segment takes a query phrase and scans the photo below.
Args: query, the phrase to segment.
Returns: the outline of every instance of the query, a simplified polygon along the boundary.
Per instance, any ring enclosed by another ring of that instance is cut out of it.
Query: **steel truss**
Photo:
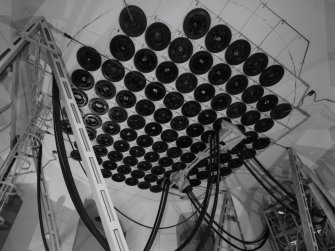
[[[64,106],[77,143],[82,160],[92,191],[93,197],[95,200],[109,246],[112,251],[127,251],[129,250],[109,193],[97,161],[91,144],[89,139],[72,91],[70,82],[67,71],[60,52],[51,31],[51,25],[42,17],[36,19],[23,30],[19,32],[17,38],[14,39],[12,44],[0,54],[0,73],[4,71],[17,57],[20,53],[27,45],[32,44],[46,52],[48,63],[52,70],[53,75],[56,80],[60,93],[60,97]],[[18,152],[23,140],[22,136],[9,155],[13,157]],[[7,169],[10,161],[8,158],[0,170],[2,175]]]
[[[298,250],[316,251],[320,250],[325,251],[330,251],[335,250],[335,217],[333,209],[335,205],[333,198],[309,168],[304,165],[295,150],[290,149],[289,153],[290,161],[294,184],[294,190],[297,199],[296,202],[291,202],[287,199],[283,200],[283,203],[290,206],[294,211],[299,212],[300,218],[278,203],[272,205],[264,210],[265,219],[270,229],[276,250],[287,250],[291,251]],[[327,202],[325,198],[329,198]]]

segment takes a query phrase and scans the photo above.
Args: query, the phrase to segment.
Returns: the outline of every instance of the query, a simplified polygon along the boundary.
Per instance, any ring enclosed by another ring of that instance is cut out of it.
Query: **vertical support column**
[[[61,55],[53,52],[58,48],[55,41],[49,26],[46,20],[42,20],[40,24],[42,38],[46,44],[50,49],[47,53],[49,58],[49,62],[51,67],[59,89],[61,98],[71,125],[74,135],[82,160],[83,165],[86,171],[87,175],[97,207],[100,216],[107,240],[112,251],[127,251],[129,250],[124,236],[116,213],[108,190],[106,184],[102,175],[91,144],[87,134],[86,128],[84,124],[74,97],[71,89],[71,85],[69,80],[67,71]]]
[[[10,147],[11,149],[14,147],[16,139],[16,128],[17,112],[18,92],[18,87],[20,79],[20,61],[19,59],[15,61],[14,66],[14,76],[12,88],[11,99],[12,104],[11,111],[11,122],[10,141]]]
[[[307,251],[319,251],[319,247],[318,247],[310,214],[308,207],[306,195],[304,190],[304,186],[302,180],[302,176],[299,170],[298,159],[291,148],[289,152],[289,157],[294,183],[294,192],[295,192],[299,210],[301,221],[304,239]]]

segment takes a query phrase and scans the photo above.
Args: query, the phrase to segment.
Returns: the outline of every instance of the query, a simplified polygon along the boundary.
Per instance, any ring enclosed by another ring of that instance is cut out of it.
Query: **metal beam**
[[[299,168],[299,163],[298,159],[291,148],[289,151],[289,158],[293,177],[294,185],[294,192],[295,192],[299,210],[301,221],[304,239],[307,251],[319,251],[319,248],[316,239],[315,233],[312,222],[307,202],[307,198],[305,193],[304,186],[301,174]]]
[[[93,196],[95,200],[109,246],[112,251],[128,251],[129,249],[124,236],[107,187],[101,172],[84,124],[78,107],[72,92],[71,86],[67,71],[60,52],[54,54],[54,50],[58,47],[55,41],[49,25],[44,18],[40,23],[41,36],[44,41],[44,44],[51,49],[46,51],[53,74],[58,86],[62,103],[65,108],[81,157],[83,165],[86,171],[89,183],[91,187]]]

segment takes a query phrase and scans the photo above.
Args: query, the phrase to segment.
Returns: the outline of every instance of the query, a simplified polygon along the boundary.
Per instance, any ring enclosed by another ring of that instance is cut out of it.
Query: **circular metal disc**
[[[246,112],[247,108],[245,104],[241,102],[236,102],[232,104],[227,108],[227,112],[226,113],[229,118],[234,119],[241,117],[241,116]]]
[[[191,10],[186,16],[183,23],[183,29],[186,36],[191,39],[198,39],[204,36],[208,31],[210,27],[211,23],[211,19],[209,13],[204,9],[200,8],[196,8],[196,9]]]
[[[194,94],[194,98],[199,102],[207,102],[213,98],[215,94],[215,89],[212,84],[205,83],[200,85],[195,89]]]
[[[138,101],[135,107],[136,112],[140,115],[143,116],[149,116],[153,114],[155,110],[155,106],[153,102],[149,100],[145,99],[142,99]]]
[[[147,174],[146,176],[145,174],[144,180],[147,182],[152,183],[157,181],[158,177],[156,175],[152,174]]]
[[[126,175],[131,173],[131,169],[130,166],[126,165],[121,165],[117,168],[117,172],[122,174]]]
[[[128,177],[125,181],[125,183],[129,186],[133,186],[137,185],[139,181],[137,181],[139,180],[133,177]]]
[[[169,109],[174,110],[178,109],[183,105],[184,101],[184,97],[181,93],[177,92],[169,92],[165,97],[163,102],[165,106]]]
[[[264,89],[262,86],[258,85],[253,85],[251,86],[250,86],[243,92],[242,97],[242,101],[246,103],[246,104],[250,104],[255,102],[259,100],[263,95],[264,93]]]
[[[176,116],[178,117],[174,117],[171,121],[170,124],[171,128],[177,131],[180,131],[186,129],[189,124],[189,120],[186,117],[182,116]]]
[[[116,162],[121,161],[123,158],[123,154],[121,152],[117,151],[113,151],[109,152],[107,156],[109,160]]]
[[[256,150],[260,150],[264,149],[269,146],[271,142],[269,138],[261,137],[263,138],[259,138],[254,141],[256,142],[253,142],[252,147]]]
[[[203,125],[196,123],[194,123],[187,127],[186,132],[188,136],[193,137],[198,137],[204,132],[204,128]]]
[[[137,137],[137,132],[134,130],[129,128],[125,128],[121,130],[120,135],[121,139],[125,140],[126,141],[130,141],[128,142],[134,141]]]
[[[143,148],[139,146],[134,146],[130,148],[129,152],[131,156],[138,158],[144,156],[145,152],[144,148]]]
[[[169,148],[167,151],[167,156],[171,158],[177,158],[181,156],[182,152],[182,150],[178,147],[171,147],[173,148]]]
[[[114,97],[116,93],[116,89],[114,85],[110,82],[106,80],[99,80],[95,85],[94,90],[95,88],[95,93],[100,97],[101,97],[105,99],[110,99]]]
[[[108,114],[110,119],[116,122],[120,123],[124,122],[127,118],[128,116],[127,112],[124,108],[120,107],[112,107],[109,111],[109,113]]]
[[[86,105],[88,102],[88,97],[85,92],[79,89],[72,89],[73,94],[75,99],[78,106],[78,107],[82,107]]]
[[[208,79],[211,84],[216,85],[221,85],[225,83],[231,76],[232,72],[230,66],[226,64],[222,63],[219,63],[212,67],[208,74]]]
[[[99,134],[96,139],[97,143],[103,146],[107,147],[112,145],[114,141],[112,137],[108,134]]]
[[[124,175],[119,173],[116,173],[112,175],[112,180],[116,182],[122,182],[126,179]]]
[[[152,164],[150,162],[144,161],[142,161],[138,163],[137,168],[141,170],[146,171],[150,170],[152,168]]]
[[[254,127],[255,131],[261,133],[263,133],[271,129],[274,125],[274,121],[272,119],[268,118],[264,118],[262,119],[261,119],[257,122],[256,123]]]
[[[150,191],[154,193],[159,193],[163,191],[161,190],[163,190],[161,186],[157,185],[154,185],[150,187]]]
[[[134,106],[136,102],[136,97],[131,91],[125,90],[121,90],[121,91],[117,93],[116,97],[116,101],[119,106],[125,108],[130,108]]]
[[[175,162],[172,166],[172,170],[175,171],[177,171],[182,170],[186,168],[186,164],[182,162]]]
[[[156,69],[156,76],[158,80],[162,83],[167,84],[172,82],[175,81],[178,76],[179,71],[177,66],[173,62],[169,61],[166,61],[159,64]]]
[[[205,143],[201,142],[195,142],[197,143],[193,143],[190,148],[191,152],[195,153],[193,154],[198,154],[200,152],[204,151],[206,148],[207,147]]]
[[[140,71],[144,73],[148,73],[152,71],[157,67],[158,61],[156,54],[152,50],[145,48],[137,51],[134,58],[134,64],[136,68]]]
[[[192,56],[189,62],[189,68],[191,72],[197,75],[201,75],[204,74],[210,70],[213,64],[213,58],[211,54],[209,52],[205,51],[198,51]]]
[[[229,94],[223,93],[221,93],[215,96],[214,97],[211,102],[211,106],[214,110],[219,111],[221,111],[225,109],[231,104],[232,100],[231,96]]]
[[[162,99],[165,95],[166,94],[166,90],[164,86],[161,83],[157,82],[152,82],[148,84],[145,89],[145,94],[147,97],[149,99],[153,101],[158,101]]]
[[[141,129],[145,127],[145,120],[142,116],[138,115],[132,115],[128,118],[127,123],[127,125],[131,128],[135,130],[137,130]]]
[[[167,143],[163,141],[157,141],[153,144],[152,148],[155,152],[162,153],[166,151],[167,151],[168,147],[169,147]]]
[[[115,170],[117,168],[117,164],[113,161],[109,160],[105,160],[102,164],[103,168],[110,170]]]
[[[125,152],[129,150],[130,146],[128,142],[122,140],[118,140],[116,141],[115,141],[113,146],[116,151]]]
[[[159,22],[157,22],[152,24],[147,28],[145,35],[145,40],[149,48],[156,51],[160,51],[166,48],[169,44],[171,40],[171,34],[170,30],[166,24]]]
[[[102,65],[101,70],[104,77],[108,80],[113,82],[117,82],[123,79],[123,78],[125,74],[125,70],[122,64],[118,61],[113,59],[108,59],[110,60],[106,60]]]
[[[282,103],[273,108],[271,112],[270,113],[270,117],[275,120],[279,120],[284,118],[290,114],[292,110],[292,106],[290,104],[286,103]]]
[[[185,152],[187,153],[183,153],[180,158],[181,161],[185,163],[191,163],[196,157],[196,155],[194,153],[190,152]]]
[[[155,122],[152,122],[148,123],[145,127],[145,133],[149,135],[150,136],[158,136],[162,131],[162,126],[159,124]]]
[[[225,58],[227,63],[231,65],[236,65],[240,64],[246,60],[250,54],[251,50],[251,47],[249,42],[243,39],[235,40],[235,41],[229,45],[225,53]]]
[[[246,75],[251,76],[255,76],[259,74],[267,67],[268,63],[268,58],[266,54],[259,52],[250,56],[245,62],[243,66],[243,70]]]
[[[257,103],[256,108],[261,112],[267,112],[271,110],[277,105],[279,100],[277,96],[272,94],[270,94],[263,96]]]
[[[111,121],[107,121],[103,123],[102,127],[103,131],[107,134],[114,135],[118,134],[120,132],[120,128],[119,124],[115,123],[117,122]]]
[[[147,135],[140,135],[137,139],[137,141],[136,141],[138,145],[144,148],[151,146],[153,144],[153,140],[152,137],[151,137]]]
[[[214,122],[217,118],[217,114],[214,110],[210,109],[204,109],[198,116],[198,120],[200,124],[204,125],[208,125]]]
[[[166,108],[160,108],[155,111],[153,116],[155,121],[158,123],[162,124],[166,124],[167,123],[171,120],[173,115],[171,111],[172,110],[170,110]]]
[[[176,63],[184,63],[192,56],[193,50],[193,46],[189,39],[183,37],[179,37],[175,39],[171,42],[171,43],[168,50],[168,53],[171,60]]]
[[[163,157],[159,159],[158,164],[163,167],[168,167],[172,165],[173,163],[173,162],[172,158],[168,157]]]
[[[213,53],[217,53],[223,51],[229,44],[231,40],[232,36],[232,34],[230,28],[222,24],[218,24],[220,25],[216,25],[209,30],[206,36],[205,41],[205,45],[208,51],[212,52]]]
[[[146,84],[146,80],[143,74],[137,71],[131,71],[126,74],[124,79],[124,83],[128,90],[132,92],[137,92],[141,91],[145,88]]]
[[[242,75],[236,75],[229,79],[226,85],[226,92],[232,95],[236,95],[241,93],[247,88],[248,84],[248,79],[246,76]]]
[[[135,157],[131,156],[127,156],[123,158],[123,163],[126,165],[133,166],[137,165],[138,161]]]
[[[166,142],[170,143],[174,141],[178,138],[178,134],[175,130],[169,129],[164,130],[161,134],[161,139]]]
[[[85,125],[94,129],[96,129],[100,127],[102,125],[102,121],[100,117],[95,114],[92,114],[91,113],[84,115],[83,120],[83,121]]]
[[[144,33],[145,30],[147,25],[147,19],[145,14],[139,7],[132,5],[127,5],[121,12],[119,18],[120,27],[125,34],[131,37],[137,37]]]
[[[101,65],[102,62],[100,54],[93,48],[92,47],[84,46],[79,49],[77,53],[77,60],[80,66],[86,70],[89,71],[95,71],[99,69]]]
[[[283,78],[284,74],[284,68],[280,65],[272,65],[265,69],[261,74],[259,78],[259,83],[263,86],[268,87],[272,86],[276,84]]]
[[[182,136],[178,138],[176,142],[177,147],[182,148],[187,148],[191,146],[193,142],[193,139],[191,137],[187,136]]]
[[[129,60],[134,56],[135,52],[135,48],[134,44],[131,39],[127,36],[123,35],[118,35],[114,37],[113,37],[110,43],[110,49],[112,56],[116,59],[120,61],[127,61]]]
[[[198,102],[194,101],[188,101],[182,106],[181,110],[182,114],[186,117],[193,117],[199,114],[201,110],[201,106]]]
[[[107,155],[108,151],[106,147],[99,145],[94,145],[93,148],[94,151],[96,156],[101,157],[103,157]]]
[[[139,189],[144,190],[149,189],[151,186],[151,184],[147,182],[143,181],[142,181],[140,182],[139,182],[137,186],[138,186]]]
[[[250,110],[243,114],[243,116],[241,118],[241,123],[246,126],[250,126],[254,124],[261,118],[261,114],[257,111],[253,110]]]
[[[103,115],[107,113],[109,108],[108,104],[104,99],[100,98],[92,98],[89,102],[89,107],[91,111],[99,115]]]
[[[138,170],[133,170],[131,173],[131,175],[133,178],[140,179],[144,177],[145,176],[145,172],[141,170],[136,169]]]
[[[82,90],[90,90],[94,85],[94,79],[92,75],[89,72],[82,69],[78,69],[74,71],[73,72],[71,75],[71,79],[74,86]]]
[[[163,167],[159,166],[156,166],[152,168],[151,171],[152,173],[156,175],[160,175],[164,174],[165,170]]]
[[[177,78],[176,82],[176,86],[177,90],[181,93],[188,93],[193,91],[196,87],[198,83],[198,79],[197,78],[194,74],[190,73],[183,73]]]

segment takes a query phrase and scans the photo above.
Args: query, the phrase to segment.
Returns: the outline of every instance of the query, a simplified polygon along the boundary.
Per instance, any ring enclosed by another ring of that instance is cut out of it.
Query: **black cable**
[[[222,239],[227,243],[237,249],[243,251],[252,251],[260,249],[266,243],[268,236],[269,238],[270,233],[268,229],[267,230],[265,235],[262,241],[258,246],[251,249],[244,249],[237,246],[228,240],[219,233],[218,230],[213,227],[212,226],[212,230]],[[200,211],[200,209],[197,204],[200,203],[196,198],[193,194],[194,198],[194,200],[190,200],[198,211],[199,213]],[[204,221],[208,223],[208,221],[205,217]]]
[[[296,200],[295,196],[281,185],[271,174],[260,162],[256,157],[253,157],[252,159],[262,170],[266,175],[268,177],[279,187],[282,191],[294,201],[296,201]]]
[[[215,175],[216,179],[216,187],[212,210],[210,217],[210,219],[207,225],[205,233],[202,237],[196,251],[200,251],[202,250],[210,235],[211,231],[210,231],[213,226],[213,224],[216,212],[218,200],[219,191],[220,179],[220,153],[219,134],[215,133],[210,139],[211,148],[212,152],[210,154],[212,160],[212,164],[213,162],[216,170],[217,170]]]
[[[74,181],[69,163],[66,156],[66,149],[64,144],[64,140],[61,127],[60,112],[59,108],[60,104],[59,95],[59,91],[55,80],[53,77],[53,99],[52,99],[54,111],[53,112],[54,125],[55,137],[56,145],[59,156],[59,160],[65,183],[69,192],[70,197],[82,221],[104,249],[110,251],[108,243],[106,239],[95,225],[89,216],[83,205],[79,194]]]
[[[169,180],[166,180],[163,185],[163,190],[161,198],[161,200],[158,212],[156,218],[155,223],[148,240],[145,246],[144,251],[150,251],[150,250],[155,239],[157,235],[159,229],[158,229],[161,223],[166,205],[170,184]]]
[[[199,217],[194,226],[191,232],[188,236],[184,241],[175,251],[179,251],[183,250],[185,246],[189,243],[196,233],[201,225],[204,218],[205,218],[205,214],[207,211],[208,206],[210,197],[211,190],[211,171],[212,167],[213,166],[209,165],[208,172],[207,187],[205,197],[203,203],[202,209],[199,214]],[[187,195],[191,200],[190,196],[191,186],[190,186],[185,190]]]
[[[42,162],[42,145],[40,144],[38,152],[37,167],[37,195],[38,213],[40,230],[44,247],[46,251],[49,251],[49,247],[46,238],[44,228],[43,218],[42,214],[41,195],[41,172],[42,166],[41,168]]]

